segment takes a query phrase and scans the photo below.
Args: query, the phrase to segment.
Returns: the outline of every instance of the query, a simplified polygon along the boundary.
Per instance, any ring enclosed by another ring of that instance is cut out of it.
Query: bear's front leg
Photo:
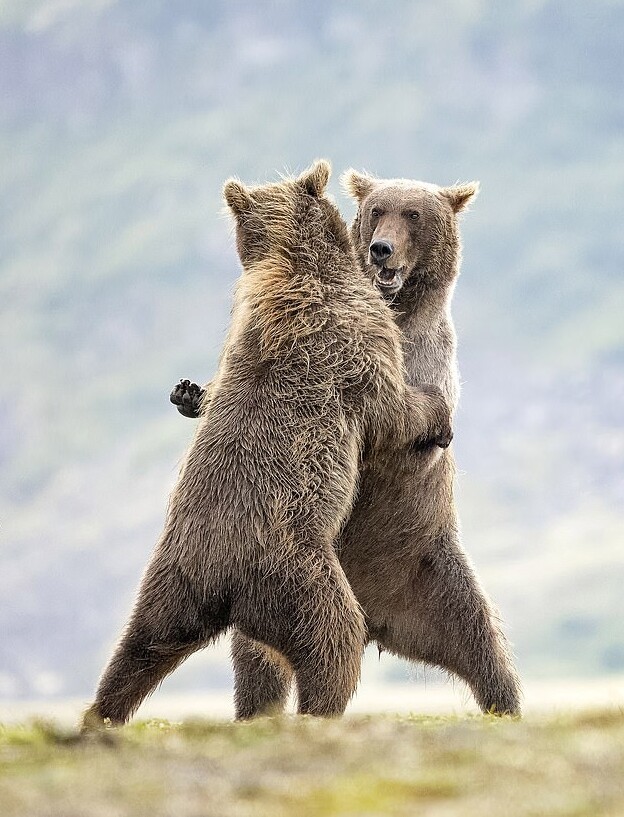
[[[440,389],[432,385],[421,385],[416,387],[406,386],[405,438],[403,442],[408,445],[412,445],[418,448],[424,448],[430,446],[437,446],[441,448],[448,448],[453,438],[450,409]]]

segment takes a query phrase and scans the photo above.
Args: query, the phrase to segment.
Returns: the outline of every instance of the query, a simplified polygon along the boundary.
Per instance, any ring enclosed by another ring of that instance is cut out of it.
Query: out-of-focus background
[[[465,543],[488,590],[500,607],[525,678],[590,680],[624,674],[624,299],[622,214],[624,197],[624,3],[614,0],[536,0],[494,4],[475,0],[368,2],[213,0],[2,0],[0,9],[0,697],[11,698],[88,697],[128,612],[141,571],[160,530],[169,492],[195,423],[179,417],[167,400],[171,386],[183,375],[204,383],[215,370],[238,268],[228,220],[220,214],[222,181],[232,173],[248,181],[274,179],[277,171],[301,169],[319,155],[334,162],[332,189],[348,219],[354,210],[338,189],[338,173],[350,166],[385,176],[405,176],[444,184],[479,178],[483,191],[463,223],[465,258],[454,304],[464,385],[455,443],[460,469],[458,491]],[[232,682],[225,643],[196,657],[164,684],[169,692],[229,690]],[[364,682],[417,684],[422,672],[390,657],[369,653]]]

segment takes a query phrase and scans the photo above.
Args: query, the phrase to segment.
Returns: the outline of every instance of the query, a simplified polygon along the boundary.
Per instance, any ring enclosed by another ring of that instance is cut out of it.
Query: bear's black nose
[[[374,263],[382,265],[393,253],[394,249],[393,245],[389,242],[384,240],[375,240],[370,245],[369,249],[371,258]]]

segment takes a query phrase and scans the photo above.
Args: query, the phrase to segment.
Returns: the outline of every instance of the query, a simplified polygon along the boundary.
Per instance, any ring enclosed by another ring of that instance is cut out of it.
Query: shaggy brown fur
[[[483,711],[516,714],[520,713],[520,687],[507,640],[500,629],[498,616],[482,589],[461,543],[453,493],[455,467],[451,449],[435,454],[406,449],[389,457],[378,452],[367,459],[357,502],[337,548],[342,567],[366,615],[369,638],[394,655],[442,667],[467,681]],[[351,171],[344,176],[345,187],[356,200],[359,208],[350,233],[362,268],[391,302],[397,324],[401,329],[409,383],[433,383],[440,387],[453,411],[457,405],[458,391],[455,333],[450,315],[450,303],[461,260],[457,216],[479,189],[475,183],[446,188],[404,180],[381,181]],[[238,717],[267,713],[284,705],[289,682],[288,667],[275,663],[241,634],[234,634],[233,652]],[[370,256],[376,250],[378,264]]]
[[[236,220],[238,249],[244,270],[238,286],[230,332],[205,410],[171,498],[165,528],[143,578],[132,616],[98,687],[95,702],[84,718],[85,728],[106,719],[124,723],[159,682],[193,651],[210,643],[230,626],[270,648],[280,659],[270,667],[286,666],[296,677],[300,713],[330,716],[342,713],[357,684],[365,638],[364,617],[336,557],[332,545],[352,507],[364,445],[371,451],[437,439],[446,444],[450,435],[448,409],[438,389],[417,391],[405,385],[400,334],[385,303],[360,274],[345,225],[335,208],[323,195],[330,171],[328,163],[318,162],[299,178],[250,189],[233,180],[225,185],[224,196]]]

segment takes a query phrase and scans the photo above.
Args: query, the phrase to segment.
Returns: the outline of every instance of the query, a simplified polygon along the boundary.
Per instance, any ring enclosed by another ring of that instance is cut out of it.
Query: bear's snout
[[[371,242],[369,249],[370,255],[372,262],[378,265],[384,265],[393,253],[395,248],[393,246],[389,241],[378,239]]]

